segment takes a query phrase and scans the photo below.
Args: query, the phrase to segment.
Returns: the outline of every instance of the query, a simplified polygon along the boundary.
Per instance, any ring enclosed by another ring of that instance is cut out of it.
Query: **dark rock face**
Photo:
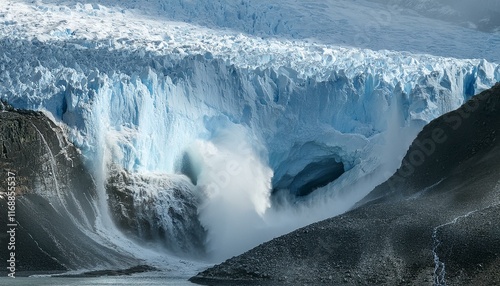
[[[106,188],[108,195],[108,202],[112,216],[115,222],[126,234],[143,242],[153,242],[164,247],[178,255],[202,257],[205,252],[204,248],[205,232],[198,219],[197,210],[198,199],[192,191],[194,187],[187,177],[178,176],[174,177],[148,176],[129,173],[125,171],[112,170],[107,182]]]
[[[16,254],[18,275],[40,271],[45,272],[70,270],[102,266],[112,268],[137,265],[138,261],[102,245],[87,235],[94,230],[96,218],[96,186],[91,176],[86,170],[76,148],[65,139],[62,130],[40,113],[15,110],[5,105],[0,115],[0,194],[4,194],[0,199],[0,257],[5,258],[11,253],[6,249],[9,238],[6,233],[7,229],[7,172],[15,172],[16,190],[16,211],[15,216],[18,226],[16,230]],[[0,263],[0,272],[6,272],[5,261]]]
[[[400,169],[386,182],[376,188],[351,211],[337,217],[313,224],[263,244],[239,256],[199,273],[190,280],[199,284],[254,285],[445,285],[498,285],[500,281],[500,234],[497,225],[500,211],[500,83],[494,87],[476,96],[460,108],[433,121],[424,128],[410,147]]]
[[[498,143],[497,139],[500,135],[500,106],[497,94],[499,85],[474,97],[457,110],[444,115],[431,122],[424,128],[410,147],[399,170],[386,182],[378,187],[365,198],[363,203],[384,195],[385,201],[413,195],[425,188],[437,183],[442,179],[450,177],[456,177],[457,172],[462,172],[485,156],[490,160]]]

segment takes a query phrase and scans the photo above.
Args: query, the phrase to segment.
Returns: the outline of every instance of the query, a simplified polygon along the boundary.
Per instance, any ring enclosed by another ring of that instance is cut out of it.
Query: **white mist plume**
[[[227,258],[255,245],[253,236],[256,232],[255,227],[262,225],[265,212],[271,207],[270,198],[272,171],[261,158],[255,147],[250,144],[251,138],[242,126],[234,125],[220,131],[209,141],[197,140],[189,152],[194,165],[199,171],[197,178],[197,187],[204,197],[204,201],[199,208],[199,220],[208,231],[207,245],[208,251],[214,259]]]
[[[367,159],[332,183],[317,190],[305,199],[301,201],[282,199],[279,204],[272,207],[270,199],[272,172],[265,159],[264,149],[243,126],[232,124],[217,131],[210,140],[197,140],[189,150],[190,159],[197,175],[197,187],[203,198],[203,202],[199,207],[199,218],[208,233],[207,242],[208,253],[217,261],[239,254],[258,244],[308,224],[340,214],[348,210],[357,202],[396,171],[407,148],[421,128],[414,124],[406,123],[399,111],[401,108],[396,95],[393,95],[391,104],[387,105],[387,130],[371,139],[378,142],[370,147],[375,149],[372,153],[380,154],[375,158]]]

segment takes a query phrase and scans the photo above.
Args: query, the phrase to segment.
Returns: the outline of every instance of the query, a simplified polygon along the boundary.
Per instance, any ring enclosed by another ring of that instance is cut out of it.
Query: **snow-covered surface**
[[[300,46],[303,41],[332,45],[338,45],[377,50],[381,49],[431,54],[448,57],[486,59],[490,61],[500,61],[500,53],[496,47],[500,44],[500,33],[486,33],[418,15],[407,7],[421,7],[413,3],[389,1],[385,4],[362,0],[354,1],[345,0],[331,1],[246,0],[238,1],[226,0],[210,1],[194,0],[188,1],[180,0],[124,1],[111,0],[97,1],[46,0],[14,1],[6,0],[1,3],[2,35],[29,38],[67,40],[72,39],[105,40],[114,47],[147,47],[157,50],[169,51],[177,47],[181,50],[212,49],[227,53],[227,47],[233,44],[246,48],[238,43],[250,40],[246,37],[232,40],[231,35],[245,34],[254,36],[249,46],[258,48],[267,41],[254,42],[262,37],[266,39],[277,37],[282,40],[273,42],[280,46]]]
[[[203,194],[204,202],[199,206],[200,220],[209,231],[208,249],[219,259],[234,255],[262,241],[308,223],[343,212],[394,171],[409,144],[423,124],[463,103],[467,98],[500,80],[498,34],[481,32],[419,16],[409,10],[386,10],[387,6],[364,1],[190,1],[186,0],[130,1],[34,1],[1,1],[0,9],[0,96],[16,107],[44,110],[64,126],[73,142],[80,147],[97,172],[104,172],[107,163],[113,163],[130,172],[181,175],[188,159],[198,180],[196,190]],[[311,197],[299,209],[290,207],[274,208],[270,198],[271,183],[297,174],[309,165],[331,157],[344,165],[347,172]]]

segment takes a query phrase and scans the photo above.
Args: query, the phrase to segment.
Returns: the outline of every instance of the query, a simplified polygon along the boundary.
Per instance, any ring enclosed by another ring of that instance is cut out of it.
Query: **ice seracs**
[[[395,170],[408,145],[423,124],[461,105],[467,98],[487,88],[500,79],[499,65],[483,60],[454,58],[385,50],[378,51],[286,38],[262,37],[229,30],[220,30],[146,16],[136,11],[113,6],[50,3],[34,4],[7,1],[0,4],[0,11],[6,19],[1,25],[0,49],[0,95],[15,107],[46,111],[66,129],[70,138],[81,150],[100,177],[112,165],[134,174],[167,174],[191,177],[206,200],[200,207],[201,222],[208,229],[210,249],[222,258],[252,247],[256,243],[304,224],[340,213],[346,210]],[[295,218],[287,220],[284,226],[277,223],[284,215],[273,211],[270,193],[308,185],[321,188],[307,191],[313,194],[302,212],[283,212]],[[222,176],[213,166],[221,166],[223,171],[233,160],[239,164],[228,169],[240,168],[241,172]],[[253,234],[264,230],[264,235],[250,236],[243,232],[231,231],[230,226],[248,225]],[[225,182],[223,195],[209,193],[209,186],[220,183]],[[342,166],[333,172],[325,162],[335,162]],[[196,175],[186,172],[187,157]],[[229,216],[236,218],[224,226],[220,221]],[[255,164],[240,163],[249,156],[253,157]],[[235,193],[247,200],[231,199]],[[246,148],[237,148],[240,141],[246,142]],[[221,143],[223,137],[236,144]],[[331,180],[325,180],[325,174],[333,175]],[[234,202],[242,204],[235,209]]]

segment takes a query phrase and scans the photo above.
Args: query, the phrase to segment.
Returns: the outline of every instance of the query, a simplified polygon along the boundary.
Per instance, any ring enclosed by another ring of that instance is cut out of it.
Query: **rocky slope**
[[[303,228],[263,244],[237,257],[232,258],[193,277],[191,281],[201,284],[254,285],[372,285],[377,284],[398,285],[498,285],[500,281],[500,230],[494,226],[500,217],[500,140],[500,83],[493,88],[477,95],[460,108],[433,121],[424,128],[410,147],[399,170],[386,182],[376,188],[353,210],[341,215]]]
[[[89,235],[94,229],[97,214],[95,200],[97,194],[95,182],[84,166],[80,155],[76,148],[64,138],[64,132],[44,115],[38,112],[16,110],[2,103],[0,114],[0,207],[0,258],[8,257],[10,253],[7,248],[9,237],[7,233],[7,182],[8,172],[14,173],[16,185],[16,204],[15,217],[17,225],[15,247],[17,276],[27,275],[34,272],[56,272],[86,268],[92,269],[98,266],[110,269],[128,267],[138,265],[138,261],[105,246]],[[1,265],[0,272],[6,271],[5,260]]]

